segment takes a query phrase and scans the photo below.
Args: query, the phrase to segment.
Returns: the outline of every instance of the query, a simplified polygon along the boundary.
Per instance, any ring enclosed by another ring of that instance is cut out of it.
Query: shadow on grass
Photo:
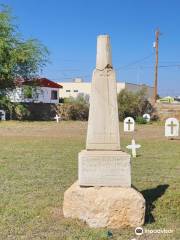
[[[146,210],[145,223],[151,223],[155,222],[155,220],[152,214],[153,209],[155,209],[155,205],[154,202],[164,194],[165,194],[166,191],[169,186],[168,184],[163,184],[165,185],[159,185],[155,188],[145,190],[141,191],[141,192],[144,197],[146,201]]]

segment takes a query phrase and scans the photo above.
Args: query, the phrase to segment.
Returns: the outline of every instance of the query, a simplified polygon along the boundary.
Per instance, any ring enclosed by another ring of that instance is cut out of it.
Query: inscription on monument
[[[111,51],[109,36],[105,35],[99,35],[97,42],[97,48],[96,67],[93,72],[91,90],[90,105],[87,136],[86,143],[86,150],[79,152],[78,176],[79,184],[81,186],[106,186],[131,187],[131,176],[130,155],[121,151],[120,145],[119,124],[117,98],[117,92],[116,73],[112,66]],[[133,125],[130,122],[129,125]]]
[[[91,184],[94,186],[107,186],[105,185],[111,186],[109,185],[116,186],[120,186],[121,182],[123,187],[124,186],[130,187],[131,183],[131,179],[128,177],[126,177],[130,175],[130,156],[128,161],[127,156],[123,156],[122,152],[119,152],[119,156],[118,154],[106,156],[106,152],[102,152],[101,155],[94,153],[94,154],[91,153],[88,155],[87,151],[85,155],[80,153],[79,156],[79,184],[84,183],[81,185],[86,185],[86,180],[88,183],[88,185]]]

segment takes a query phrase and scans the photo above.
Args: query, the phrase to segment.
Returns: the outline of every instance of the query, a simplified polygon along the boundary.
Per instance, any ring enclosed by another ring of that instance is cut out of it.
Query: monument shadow
[[[141,193],[144,197],[146,201],[146,205],[145,222],[146,224],[150,224],[154,222],[155,222],[155,218],[153,216],[152,212],[155,208],[156,207],[154,203],[154,202],[164,194],[169,186],[168,184],[163,184],[165,185],[158,185],[157,187],[141,191]]]

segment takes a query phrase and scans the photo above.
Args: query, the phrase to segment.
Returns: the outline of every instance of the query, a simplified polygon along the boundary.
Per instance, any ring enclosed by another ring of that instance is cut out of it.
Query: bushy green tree
[[[64,103],[59,105],[59,113],[61,117],[61,119],[66,120],[82,120],[80,121],[88,120],[89,108],[89,97],[88,95],[80,94],[75,98],[73,98],[73,97],[65,99]]]
[[[0,109],[4,109],[6,113],[6,115],[9,115],[9,118],[12,119],[14,108],[14,104],[10,102],[11,101],[7,98],[9,97],[4,96],[0,96]]]
[[[6,6],[1,5],[0,8],[0,87],[1,95],[3,95],[6,88],[13,88],[15,85],[15,80],[18,78],[23,78],[24,80],[28,80],[32,78],[37,77],[47,62],[48,52],[46,48],[36,39],[32,39],[24,40],[21,36],[16,25],[14,23],[14,19],[11,14],[11,10]]]
[[[29,117],[30,113],[30,112],[26,107],[21,104],[16,104],[14,107],[15,116],[17,120],[25,120]]]
[[[119,119],[122,120],[127,117],[132,117],[136,119],[136,118],[141,116],[145,113],[151,113],[154,111],[153,107],[146,97],[146,90],[147,89],[143,88],[141,90],[135,93],[125,90],[125,89],[121,91],[118,95],[118,103]]]

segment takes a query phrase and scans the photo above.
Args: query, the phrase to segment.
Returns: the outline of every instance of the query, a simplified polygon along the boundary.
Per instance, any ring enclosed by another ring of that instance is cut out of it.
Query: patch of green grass
[[[33,123],[7,122],[0,125],[0,224],[0,239],[38,239],[87,240],[100,240],[109,239],[106,231],[111,230],[113,234],[113,239],[120,240],[128,240],[135,238],[134,229],[121,229],[117,230],[105,229],[89,229],[82,221],[67,219],[63,218],[62,209],[63,196],[64,192],[77,178],[77,153],[85,147],[86,124],[78,122],[68,122],[57,124],[53,122],[35,122]],[[153,139],[142,134],[140,137],[138,129],[136,133],[138,141],[143,147],[138,151],[138,157],[132,160],[132,180],[133,184],[138,190],[142,192],[147,202],[147,207],[145,229],[172,229],[174,234],[153,234],[143,235],[140,239],[163,239],[180,240],[180,179],[180,141],[177,140],[169,141],[162,137]],[[129,142],[131,137],[122,135],[121,140],[122,147],[125,151],[125,147]],[[144,134],[146,134],[146,128],[155,128],[155,125],[147,126],[144,126]]]

